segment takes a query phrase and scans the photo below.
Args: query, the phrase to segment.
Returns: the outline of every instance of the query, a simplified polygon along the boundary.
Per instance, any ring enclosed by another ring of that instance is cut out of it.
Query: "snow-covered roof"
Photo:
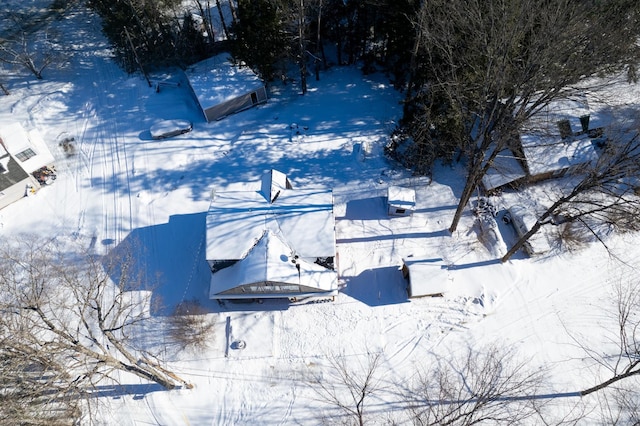
[[[281,236],[296,252],[302,258],[330,257],[335,255],[335,242],[333,200],[333,192],[329,189],[287,189],[286,186],[278,191],[277,196],[272,201],[271,196],[262,193],[262,180],[256,184],[256,190],[217,192],[211,202],[206,221],[206,260],[231,260],[242,259],[263,235],[265,230],[269,230]]]
[[[30,173],[39,169],[45,166],[53,164],[54,160],[53,156],[47,147],[39,131],[35,129],[27,132],[20,123],[16,122],[6,125],[0,125],[0,138],[6,150],[26,172]]]
[[[416,297],[444,294],[449,288],[449,277],[448,268],[442,259],[406,258],[403,262],[408,271],[409,279],[409,297]]]
[[[264,84],[256,74],[249,68],[245,66],[235,66],[229,61],[230,55],[225,52],[197,63],[187,69],[186,73],[190,84],[202,108],[206,109],[212,106],[218,105],[227,101],[256,90],[264,86]]]
[[[388,202],[389,206],[410,210],[415,209],[416,199],[415,189],[398,186],[389,186],[387,192]]]
[[[580,117],[591,115],[587,98],[585,94],[575,96],[570,99],[558,99],[546,105],[532,117],[528,121],[526,125],[529,130],[536,132],[543,132],[552,135],[559,135],[558,121],[568,120],[572,133],[577,133],[583,131]],[[592,121],[590,116],[590,127],[594,127]]]
[[[291,185],[286,175],[278,170],[273,169],[263,175],[261,179],[261,194],[272,204],[279,196],[282,190],[291,189]]]
[[[521,135],[521,140],[524,156],[525,156],[530,175],[535,176],[554,172],[592,162],[597,160],[598,155],[590,138],[585,135],[563,139],[558,136],[549,136],[530,133]]]
[[[250,250],[245,257],[231,266],[218,271],[211,276],[210,297],[214,298],[222,294],[254,294],[284,293],[299,297],[301,293],[317,293],[337,291],[337,275],[335,271],[297,257],[296,251],[285,242],[282,237],[271,230],[266,230],[258,241]]]
[[[527,176],[521,164],[511,150],[505,149],[500,151],[494,159],[492,165],[483,177],[482,182],[485,190],[490,191],[503,186]]]

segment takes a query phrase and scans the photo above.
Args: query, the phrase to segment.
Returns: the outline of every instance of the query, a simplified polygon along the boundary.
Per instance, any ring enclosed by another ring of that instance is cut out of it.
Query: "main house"
[[[278,170],[269,170],[253,188],[237,191],[217,192],[213,195],[206,219],[206,258],[211,270],[210,299],[288,298],[294,300],[309,297],[334,297],[338,291],[338,279],[336,264],[335,222],[333,208],[333,192],[326,189],[294,189],[286,175]]]

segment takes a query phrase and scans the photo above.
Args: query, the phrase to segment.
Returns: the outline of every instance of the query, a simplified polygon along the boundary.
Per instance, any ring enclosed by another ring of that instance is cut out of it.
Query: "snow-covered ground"
[[[57,33],[70,58],[65,67],[45,70],[42,82],[14,72],[4,80],[12,95],[0,97],[0,125],[18,120],[28,129],[40,129],[56,159],[57,181],[0,211],[0,234],[7,239],[26,233],[73,242],[101,255],[133,242],[142,246],[136,260],[152,280],[158,277],[153,297],[164,303],[152,313],[160,323],[180,301],[197,299],[216,322],[216,330],[206,350],[177,350],[167,341],[152,342],[174,371],[196,387],[166,392],[128,376],[121,379],[133,386],[105,393],[99,406],[99,423],[127,425],[144,424],[181,425],[315,424],[343,413],[321,401],[311,387],[311,379],[333,380],[331,359],[343,359],[355,369],[371,354],[381,353],[380,380],[386,384],[409,382],[417,370],[428,369],[430,356],[454,357],[470,347],[480,350],[495,342],[529,360],[530,367],[548,369],[548,379],[540,393],[552,396],[560,407],[577,403],[572,393],[598,382],[600,372],[574,340],[589,342],[605,354],[615,285],[637,274],[637,234],[608,239],[609,253],[601,244],[531,260],[520,253],[502,265],[478,239],[469,210],[453,236],[447,231],[461,190],[465,171],[457,167],[438,167],[431,182],[397,167],[383,158],[383,147],[401,112],[401,97],[381,75],[363,76],[357,69],[334,67],[321,74],[321,81],[309,80],[309,94],[300,96],[295,85],[272,85],[268,103],[214,123],[206,123],[178,69],[153,78],[182,84],[162,86],[158,94],[138,75],[128,76],[112,61],[106,41],[100,38],[97,18],[79,7],[52,26],[68,30]],[[273,167],[288,174],[294,186],[332,188],[334,192],[339,273],[344,288],[333,303],[290,304],[280,301],[222,306],[207,299],[210,273],[204,257],[205,218],[212,190],[239,189]],[[408,299],[400,268],[403,257],[442,258],[447,265],[451,291],[441,298]],[[410,217],[388,218],[384,198],[388,185],[413,186],[417,195],[416,212]],[[391,413],[400,401],[392,391],[379,391],[366,411],[369,421],[382,423],[392,417],[402,420],[401,412]],[[148,128],[159,119],[185,119],[194,123],[192,132],[162,141],[153,141]],[[616,100],[626,110],[637,110],[638,86],[619,85]],[[545,196],[543,187],[504,196],[503,202],[533,203]],[[62,134],[75,138],[76,154],[70,157],[56,144]],[[227,333],[247,343],[243,350],[227,348]],[[507,245],[515,238],[512,229],[501,229]]]

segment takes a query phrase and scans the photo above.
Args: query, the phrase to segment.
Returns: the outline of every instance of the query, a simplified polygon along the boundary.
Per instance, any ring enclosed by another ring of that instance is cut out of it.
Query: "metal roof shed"
[[[195,64],[187,69],[186,73],[189,84],[202,110],[207,122],[218,120],[232,114],[252,107],[267,101],[267,94],[265,86],[261,79],[249,68],[245,66],[237,66],[232,64],[229,59],[229,54],[220,54]]]
[[[564,139],[557,137],[535,134],[523,134],[520,138],[525,159],[529,174],[529,181],[537,181],[549,178],[561,176],[569,170],[580,168],[597,161],[598,155],[590,138],[586,135]]]

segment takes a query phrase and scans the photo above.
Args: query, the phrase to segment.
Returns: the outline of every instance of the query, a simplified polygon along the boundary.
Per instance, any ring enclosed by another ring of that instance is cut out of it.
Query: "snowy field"
[[[456,167],[438,167],[431,182],[397,167],[383,157],[383,147],[401,112],[401,97],[381,75],[363,76],[357,69],[334,67],[322,73],[320,82],[309,78],[309,94],[300,97],[296,85],[272,85],[268,103],[217,122],[206,123],[178,69],[152,78],[181,85],[163,86],[158,94],[139,75],[126,76],[112,60],[106,42],[98,36],[99,22],[83,9],[75,9],[63,20],[52,23],[70,59],[63,68],[46,69],[42,81],[4,70],[3,79],[12,94],[0,97],[0,124],[18,121],[27,129],[40,129],[56,159],[57,181],[0,211],[0,234],[7,239],[26,233],[75,243],[100,255],[135,241],[143,247],[137,254],[138,265],[159,281],[152,297],[163,303],[151,313],[160,324],[182,300],[198,300],[216,322],[216,330],[207,349],[182,351],[162,340],[149,342],[168,362],[168,367],[196,386],[167,392],[122,375],[126,388],[105,389],[99,408],[98,423],[113,425],[230,425],[339,423],[343,412],[320,400],[309,379],[335,380],[331,360],[342,359],[355,370],[373,354],[381,354],[381,366],[376,372],[382,389],[372,398],[365,412],[369,422],[405,421],[393,384],[410,382],[418,371],[428,371],[430,357],[455,358],[469,347],[479,351],[495,343],[528,360],[531,368],[545,368],[548,379],[540,391],[559,413],[579,402],[574,393],[607,377],[574,342],[577,337],[606,353],[615,285],[638,273],[638,235],[627,235],[606,240],[613,257],[600,244],[530,260],[521,253],[502,265],[478,239],[471,211],[467,211],[456,233],[447,232],[462,187],[464,171]],[[339,276],[344,287],[333,303],[291,304],[279,301],[222,306],[207,299],[210,273],[204,257],[205,217],[213,188],[218,191],[241,188],[273,167],[287,174],[295,187],[334,189]],[[451,291],[442,298],[408,299],[400,268],[403,257],[442,258],[447,265]],[[388,185],[410,186],[416,189],[417,209],[412,217],[388,218],[384,199]],[[149,129],[159,119],[185,119],[194,123],[192,132],[162,141],[152,140]],[[624,110],[637,111],[638,87],[621,84],[613,96]],[[545,194],[543,186],[504,196],[503,202],[538,202]],[[75,138],[77,154],[68,157],[55,141],[66,134]],[[228,334],[247,343],[243,350],[226,347]],[[514,242],[513,231],[504,228],[505,242]]]

